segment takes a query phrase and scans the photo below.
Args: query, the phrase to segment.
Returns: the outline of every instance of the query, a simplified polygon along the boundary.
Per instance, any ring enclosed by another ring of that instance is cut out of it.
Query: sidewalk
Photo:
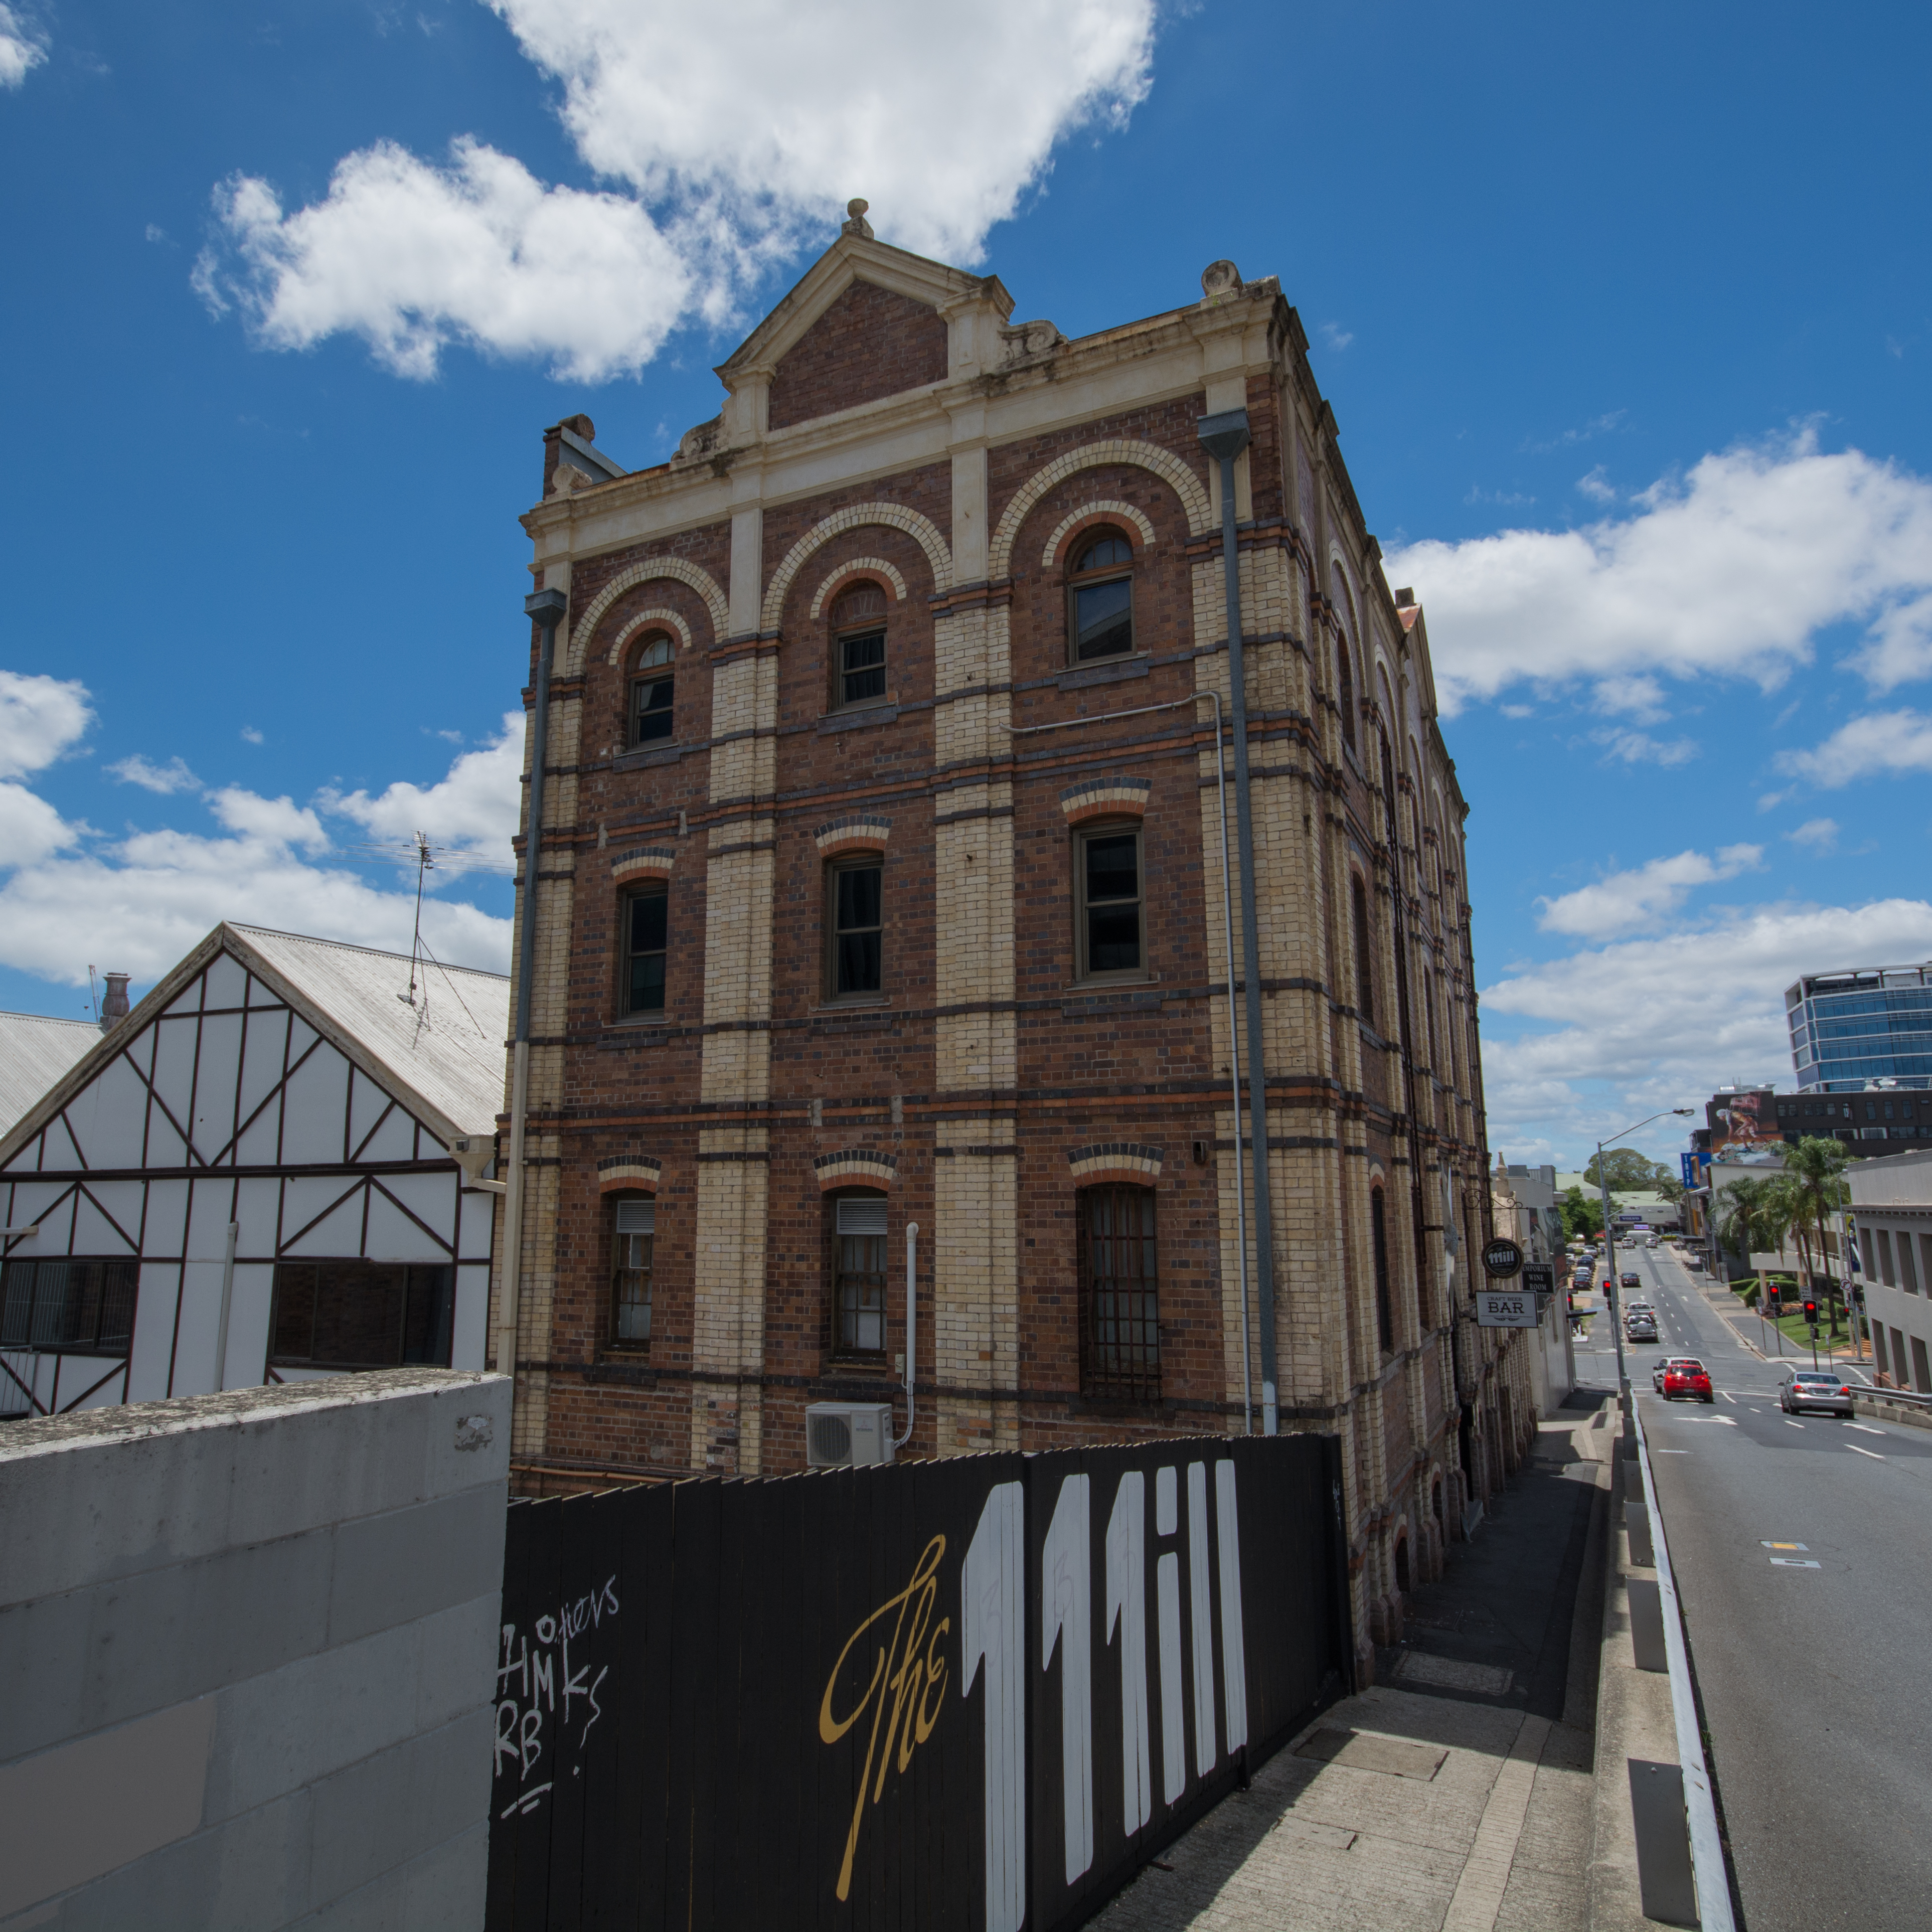
[[[1146,1868],[1094,1923],[1105,1932],[1586,1932],[1592,1836],[1593,1742],[1614,1404],[1594,1412],[1569,1408],[1540,1426],[1538,1447],[1471,1543],[1456,1544],[1444,1578],[1414,1593],[1403,1645],[1377,1655],[1384,1682],[1339,1704]]]

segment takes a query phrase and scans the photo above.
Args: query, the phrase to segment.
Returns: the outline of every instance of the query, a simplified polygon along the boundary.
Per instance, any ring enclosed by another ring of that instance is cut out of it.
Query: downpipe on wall
[[[1203,448],[1220,464],[1223,564],[1235,776],[1237,839],[1240,896],[1255,1220],[1258,1315],[1264,1435],[1279,1432],[1270,1198],[1268,1184],[1264,1047],[1235,496],[1235,460],[1250,441],[1247,412],[1244,408],[1197,419],[1197,434]]]
[[[525,853],[521,878],[521,914],[512,1066],[510,1143],[505,1197],[503,1262],[496,1353],[497,1372],[514,1376],[519,1320],[519,1298],[524,1199],[524,1150],[528,1097],[530,1019],[538,900],[537,890],[544,814],[549,701],[556,632],[568,602],[562,591],[546,588],[525,598],[526,613],[539,624],[541,634],[532,734],[531,770]]]
[[[906,1419],[904,1431],[894,1438],[892,1444],[895,1454],[910,1441],[914,1429],[915,1394],[916,1316],[916,1276],[918,1223],[909,1221],[905,1226],[904,1391],[906,1402]]]

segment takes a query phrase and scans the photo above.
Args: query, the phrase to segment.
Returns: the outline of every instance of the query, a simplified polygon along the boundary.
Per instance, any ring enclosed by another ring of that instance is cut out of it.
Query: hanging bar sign
[[[1522,1265],[1522,1254],[1520,1246],[1513,1240],[1499,1238],[1490,1241],[1483,1250],[1483,1260],[1486,1273],[1492,1277],[1505,1279],[1517,1274]]]

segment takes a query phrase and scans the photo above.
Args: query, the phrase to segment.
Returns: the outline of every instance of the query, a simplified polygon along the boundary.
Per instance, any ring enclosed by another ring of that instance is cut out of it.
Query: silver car
[[[1852,1390],[1841,1376],[1834,1372],[1796,1370],[1780,1390],[1780,1407],[1790,1414],[1810,1410],[1825,1410],[1849,1418],[1853,1414]]]

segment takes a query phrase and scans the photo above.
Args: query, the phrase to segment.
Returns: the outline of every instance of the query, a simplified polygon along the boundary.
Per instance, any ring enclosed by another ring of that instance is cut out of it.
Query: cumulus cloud
[[[1538,923],[1544,929],[1592,938],[1607,937],[1639,920],[1658,918],[1677,911],[1694,886],[1730,880],[1760,866],[1764,849],[1760,845],[1741,844],[1720,849],[1714,859],[1694,850],[1650,861],[1640,867],[1614,873],[1598,882],[1558,897],[1541,898]]]
[[[1392,551],[1385,561],[1390,582],[1414,584],[1427,604],[1437,686],[1446,710],[1519,686],[1647,676],[1739,677],[1769,690],[1813,656],[1819,632],[1846,622],[1864,627],[1857,665],[1877,688],[1932,674],[1932,481],[1854,450],[1827,454],[1808,429],[1781,440],[1706,455],[1684,477],[1662,481],[1636,499],[1632,514],[1567,531],[1519,529],[1457,543],[1430,539]]]
[[[326,791],[321,800],[326,809],[356,822],[380,838],[407,841],[418,830],[428,830],[434,842],[507,862],[520,818],[525,717],[520,710],[504,714],[500,735],[490,743],[456,758],[443,779],[427,788],[399,780],[374,797],[362,790],[345,795]]]
[[[200,790],[201,782],[178,754],[164,766],[157,766],[140,754],[135,754],[104,767],[109,775],[122,782],[132,784],[158,794],[166,795]]]
[[[33,68],[42,64],[47,56],[45,38],[32,26],[18,9],[0,3],[0,88],[18,88]]]
[[[1796,1087],[1782,994],[1801,975],[1863,960],[1932,958],[1932,902],[1895,898],[1857,906],[1771,907],[1730,912],[1691,930],[1609,944],[1561,961],[1517,969],[1484,991],[1484,1070],[1492,1145],[1510,1147],[1551,1139],[1580,1156],[1598,1136],[1665,1107],[1702,1104],[1719,1084],[1766,1081]],[[1683,1144],[1689,1123],[1666,1120],[1638,1140],[1664,1156]],[[1504,1018],[1522,1023],[1508,1037]]]
[[[1868,715],[1850,720],[1814,749],[1779,752],[1775,760],[1780,770],[1833,789],[1864,777],[1932,771],[1932,716],[1907,710]]]
[[[506,858],[518,812],[521,714],[509,715],[499,742],[458,759],[441,780],[424,787],[400,782],[376,794],[322,795],[308,805],[232,785],[203,793],[189,808],[201,820],[135,831],[113,841],[61,815],[24,784],[0,780],[0,963],[68,984],[86,984],[86,961],[106,958],[142,982],[157,976],[223,919],[278,927],[387,949],[407,950],[415,918],[415,891],[380,889],[359,873],[330,830],[331,817],[383,832],[409,819],[439,842],[472,846]],[[44,766],[85,730],[93,714],[82,686],[0,675],[0,755]],[[445,960],[505,970],[511,923],[460,901],[431,897],[423,905],[423,932]],[[122,760],[115,775],[183,806],[196,784],[140,758]],[[16,711],[41,718],[48,730],[38,742],[7,727]]]
[[[194,284],[216,312],[238,305],[267,346],[304,349],[340,332],[359,335],[395,374],[427,379],[449,344],[548,363],[556,375],[589,382],[636,371],[688,316],[725,321],[752,278],[826,230],[855,194],[872,200],[882,236],[916,250],[969,263],[980,260],[988,232],[1045,176],[1057,142],[1079,127],[1120,124],[1150,86],[1154,0],[963,0],[940,48],[926,13],[884,0],[802,8],[766,0],[721,0],[698,10],[662,0],[490,0],[534,64],[562,86],[562,118],[583,160],[615,189],[593,192],[539,182],[518,159],[464,136],[440,164],[382,142],[344,158],[323,200],[289,212],[266,181],[238,174],[215,193],[220,243],[200,259]]]
[[[1790,842],[1807,848],[1821,856],[1834,850],[1840,828],[1834,820],[1827,817],[1811,819],[1784,836]]]
[[[86,688],[77,681],[63,682],[44,674],[27,675],[0,670],[0,779],[22,777],[51,764],[86,734],[94,718]]]

